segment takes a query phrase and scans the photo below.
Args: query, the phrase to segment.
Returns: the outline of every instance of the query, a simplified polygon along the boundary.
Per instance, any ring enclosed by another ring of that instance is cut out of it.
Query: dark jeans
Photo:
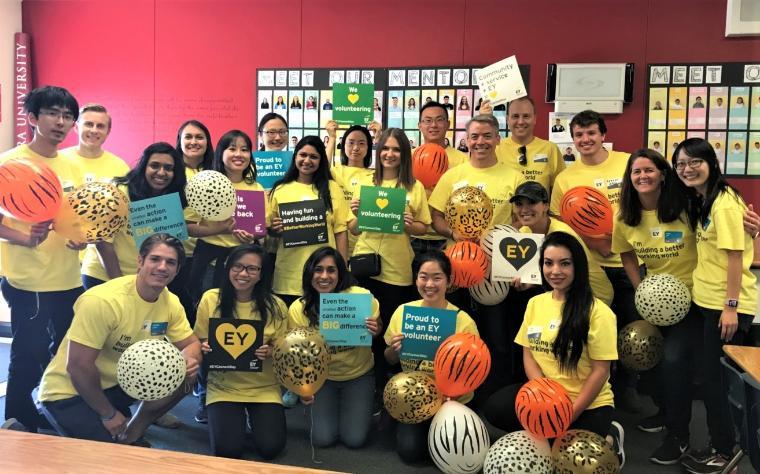
[[[211,244],[199,239],[194,250],[192,267],[187,282],[192,299],[193,306],[197,306],[203,293],[206,289],[203,284],[205,274],[212,261],[216,260],[211,288],[218,288],[225,277],[224,272],[225,260],[234,247],[223,247]]]
[[[284,449],[286,442],[286,424],[283,406],[277,403],[254,403],[219,402],[208,405],[209,433],[212,452],[217,456],[232,458],[241,458],[245,449],[246,433],[246,413],[251,420],[254,443],[260,456],[267,460],[273,459]]]
[[[635,291],[623,267],[602,267],[606,274],[614,290],[614,296],[610,307],[616,316],[618,331],[628,324],[641,318],[636,309],[635,304]],[[635,388],[637,384],[637,376],[635,372],[625,368],[619,363],[614,364],[615,369],[612,374],[610,382],[616,394],[620,394],[627,388]],[[640,275],[644,277],[644,267],[640,266]]]
[[[99,414],[95,411],[79,396],[69,398],[52,402],[45,402],[41,403],[42,412],[53,427],[61,436],[105,442],[115,442],[109,432],[104,426]],[[118,385],[103,391],[113,407],[129,419],[131,416],[130,405],[136,401],[128,396]]]
[[[313,432],[313,443],[315,447],[330,447],[340,440],[348,448],[360,448],[365,444],[371,426],[375,384],[375,377],[372,370],[365,374],[354,379],[343,381],[327,380],[316,396],[312,409],[312,414],[314,423]]]
[[[514,384],[503,388],[492,395],[488,400],[484,408],[484,416],[487,421],[498,428],[510,432],[518,431],[523,429],[515,412],[515,401],[522,384]],[[586,410],[570,425],[569,429],[581,429],[591,431],[604,437],[609,433],[614,411],[613,406],[604,406]]]
[[[88,275],[82,274],[81,276],[81,280],[83,284],[83,289],[88,290],[99,285],[105,283],[105,281]]]
[[[722,348],[724,344],[742,345],[749,331],[753,319],[753,315],[739,314],[738,319],[739,327],[731,340],[727,342],[721,341],[720,336],[721,329],[717,326],[721,315],[721,310],[707,309],[694,304],[703,320],[704,353],[703,374],[704,399],[708,429],[713,447],[720,453],[730,459],[736,442],[735,430],[731,419],[727,397],[728,389],[728,384],[724,377],[720,359],[723,355]]]
[[[430,460],[428,437],[429,429],[432,422],[432,418],[420,423],[414,424],[407,424],[396,422],[396,449],[402,461],[406,463],[417,463]],[[465,406],[471,407],[469,403]]]
[[[193,300],[190,284],[190,278],[194,257],[188,257],[176,276],[168,286],[169,291],[176,295],[179,299],[185,311],[187,319],[190,324],[191,328],[194,327],[196,318],[196,306]]]
[[[14,287],[5,279],[1,279],[0,290],[10,309],[12,337],[5,410],[6,418],[14,417],[33,433],[41,424],[47,425],[37,411],[32,396],[32,391],[38,384],[45,369],[58,348],[73,319],[73,304],[83,291],[81,287],[64,291],[36,292],[26,291]]]

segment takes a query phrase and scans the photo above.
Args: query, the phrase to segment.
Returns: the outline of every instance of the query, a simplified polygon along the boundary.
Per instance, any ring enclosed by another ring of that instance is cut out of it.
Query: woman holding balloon
[[[703,321],[705,400],[708,429],[714,453],[702,459],[691,457],[684,461],[685,467],[695,473],[707,466],[722,467],[731,459],[736,440],[729,413],[727,397],[728,389],[721,374],[722,344],[742,345],[749,330],[757,304],[756,278],[749,269],[754,255],[752,238],[743,231],[743,219],[747,207],[738,192],[728,184],[721,172],[715,151],[707,141],[697,138],[690,138],[680,143],[673,153],[672,162],[678,176],[687,187],[694,190],[697,198],[697,263],[693,275],[693,301]]]
[[[340,440],[348,448],[360,448],[366,441],[371,424],[375,384],[373,356],[369,346],[344,347],[340,346],[328,346],[330,357],[326,382],[313,398],[312,412],[313,420],[313,442],[316,447],[328,447]],[[371,298],[371,312],[364,321],[367,329],[373,338],[382,332],[382,322],[379,318],[379,303],[366,289],[353,285],[353,280],[340,253],[330,247],[322,247],[314,252],[305,263],[302,276],[303,296],[290,305],[289,314],[290,327],[307,327],[320,328],[320,299],[322,294],[330,293],[353,294],[365,294]]]
[[[267,210],[267,222],[270,235],[277,237],[283,232],[283,226],[279,208],[279,204],[313,200],[322,200],[326,211],[325,219],[327,226],[328,245],[337,249],[343,257],[347,258],[347,220],[348,212],[340,186],[331,177],[329,163],[324,145],[318,136],[305,136],[295,147],[293,160],[284,177],[274,184],[270,193]],[[301,295],[302,287],[298,274],[292,269],[301,268],[314,250],[315,245],[285,248],[281,240],[278,244],[277,257],[275,265],[273,290],[287,303],[291,303]]]
[[[159,142],[150,145],[144,150],[138,163],[126,176],[114,179],[114,183],[132,202],[178,192],[182,208],[186,206],[184,190],[186,180],[184,163],[175,149],[167,142]],[[81,269],[82,281],[86,290],[104,282],[125,275],[137,274],[137,248],[130,227],[128,226],[110,238],[104,239],[88,246],[84,254]]]
[[[617,359],[617,338],[615,316],[606,304],[594,296],[589,284],[588,262],[583,248],[575,236],[562,232],[554,232],[547,235],[540,249],[540,263],[544,279],[551,290],[529,300],[523,323],[514,341],[523,347],[524,367],[529,380],[547,378],[559,383],[572,400],[571,429],[585,429],[605,437],[609,432],[618,442],[622,442],[622,427],[612,420],[614,404],[609,378],[611,361]],[[486,403],[484,415],[494,426],[507,431],[519,431],[520,425],[514,407],[520,385],[511,385],[493,394]],[[619,456],[624,459],[621,446],[617,445]]]
[[[253,427],[253,439],[259,454],[265,459],[272,459],[282,451],[286,442],[286,424],[280,387],[275,378],[271,358],[274,341],[287,333],[286,305],[271,292],[272,277],[271,273],[262,272],[268,258],[264,249],[257,245],[246,244],[233,248],[224,265],[225,276],[220,287],[204,292],[198,307],[198,317],[194,329],[195,333],[202,342],[202,351],[206,354],[212,351],[208,339],[216,336],[208,331],[211,318],[263,321],[263,343],[255,352],[255,356],[262,361],[262,372],[209,371],[207,382],[207,405],[211,450],[215,455],[240,459],[245,451],[247,418]]]
[[[451,263],[448,257],[440,251],[432,251],[420,256],[420,265],[416,274],[416,288],[422,299],[406,303],[406,305],[445,309],[456,311],[455,334],[466,333],[478,336],[478,331],[475,323],[469,315],[446,300],[446,291],[451,279]],[[432,375],[434,370],[433,361],[400,358],[404,337],[402,327],[403,323],[404,305],[402,304],[395,310],[383,338],[387,345],[384,352],[386,361],[393,366],[400,363],[403,372],[416,371],[426,372]],[[430,420],[415,424],[398,423],[396,434],[396,449],[403,461],[409,463],[421,461],[428,457],[428,445],[427,438]],[[468,403],[474,395],[469,391],[457,399],[462,403]],[[442,381],[437,381],[440,387]]]
[[[199,224],[193,227],[193,236],[198,238],[189,282],[191,290],[196,292],[198,300],[202,292],[203,280],[210,263],[215,260],[220,263],[228,256],[232,248],[243,243],[250,243],[254,240],[254,236],[246,230],[235,229],[235,220],[231,217],[222,221],[201,220]],[[252,160],[252,141],[246,133],[239,130],[230,130],[221,137],[216,147],[212,166],[213,170],[224,174],[230,181],[235,190],[252,191],[264,191],[263,187],[256,181],[256,170]],[[219,287],[224,278],[224,270],[222,265],[218,264],[214,267],[213,286]]]

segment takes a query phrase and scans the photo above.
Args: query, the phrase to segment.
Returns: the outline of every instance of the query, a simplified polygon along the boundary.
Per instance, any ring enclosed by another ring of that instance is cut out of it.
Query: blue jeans
[[[315,447],[327,447],[333,445],[339,440],[348,448],[359,448],[365,444],[370,429],[375,385],[375,377],[372,369],[365,374],[349,381],[337,381],[327,380],[325,384],[316,395],[312,408],[313,424],[313,442]]]
[[[0,286],[2,294],[10,309],[11,327],[13,337],[8,372],[8,380],[5,413],[6,418],[16,417],[29,431],[35,432],[40,425],[45,426],[46,422],[39,414],[32,398],[32,391],[39,383],[44,370],[57,350],[73,319],[73,304],[83,291],[82,287],[61,291],[37,292],[28,291],[13,287],[6,279],[2,279]]]
[[[43,413],[52,426],[61,436],[105,442],[114,442],[113,437],[104,426],[99,414],[95,411],[79,396],[69,398],[51,402],[41,402],[41,408]],[[136,401],[126,393],[117,385],[103,391],[111,404],[127,418],[131,417],[130,405]]]

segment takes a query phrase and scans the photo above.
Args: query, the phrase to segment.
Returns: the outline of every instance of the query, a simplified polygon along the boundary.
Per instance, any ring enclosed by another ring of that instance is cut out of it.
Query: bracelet
[[[110,416],[103,417],[102,415],[100,418],[102,422],[106,422],[110,421],[116,417],[117,411],[115,408]]]

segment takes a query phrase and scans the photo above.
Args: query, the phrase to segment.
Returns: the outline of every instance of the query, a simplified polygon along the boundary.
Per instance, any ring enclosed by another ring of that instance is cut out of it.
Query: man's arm
[[[194,334],[180,341],[173,343],[181,351],[186,363],[186,377],[190,378],[195,377],[199,368],[202,359],[201,348],[201,342]]]
[[[29,231],[31,233],[27,234],[12,228],[2,223],[2,216],[0,216],[0,240],[4,240],[12,244],[31,248],[35,247],[44,241],[47,237],[49,232],[51,221],[47,221],[39,223],[32,224]]]

